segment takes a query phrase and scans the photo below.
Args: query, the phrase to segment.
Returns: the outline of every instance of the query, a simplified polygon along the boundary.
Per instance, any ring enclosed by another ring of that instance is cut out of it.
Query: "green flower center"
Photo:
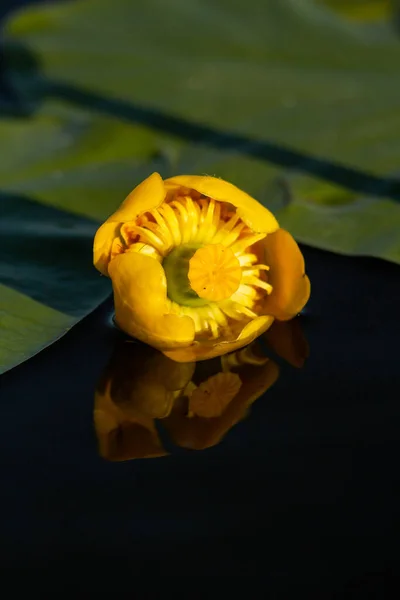
[[[207,299],[200,298],[196,292],[192,288],[188,277],[190,260],[196,252],[201,246],[201,244],[184,244],[173,249],[164,259],[162,263],[165,273],[167,281],[167,294],[170,299],[180,305],[192,307],[201,307],[210,303]]]

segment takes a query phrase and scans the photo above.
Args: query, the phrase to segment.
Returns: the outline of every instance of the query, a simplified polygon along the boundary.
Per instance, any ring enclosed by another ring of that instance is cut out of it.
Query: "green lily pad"
[[[393,5],[393,0],[319,0],[319,3],[323,4],[347,18],[353,20],[360,22],[373,22],[390,19],[392,15]]]
[[[2,325],[7,343],[0,346],[0,362],[5,370],[47,345],[98,304],[110,291],[110,285],[91,266],[91,241],[99,222],[110,214],[138,182],[157,169],[164,177],[182,173],[207,173],[231,180],[274,210],[282,226],[288,228],[299,241],[321,248],[347,254],[376,256],[400,263],[400,182],[398,177],[400,116],[400,44],[389,18],[389,3],[365,2],[363,10],[357,0],[342,2],[311,0],[194,0],[152,0],[139,4],[130,0],[89,0],[38,6],[22,11],[9,20],[3,33],[5,95],[1,102],[0,141],[4,150],[0,167],[0,192],[6,215],[1,224],[0,281],[8,291],[1,296]],[[25,300],[14,303],[14,293]],[[29,327],[33,320],[42,328]]]

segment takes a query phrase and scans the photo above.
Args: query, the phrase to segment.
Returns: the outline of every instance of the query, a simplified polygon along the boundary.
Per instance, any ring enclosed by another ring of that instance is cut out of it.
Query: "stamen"
[[[254,307],[254,301],[250,297],[243,294],[239,294],[237,293],[230,299],[234,302],[250,309]]]
[[[231,246],[231,250],[235,253],[233,254],[241,253],[249,247],[266,237],[266,233],[259,233],[261,234],[248,235],[250,236],[240,239]]]
[[[236,241],[245,226],[245,224],[243,223],[239,223],[231,232],[227,233],[225,237],[223,238],[221,243],[226,246],[231,246],[232,243]]]
[[[237,307],[241,305],[235,303],[231,300],[230,300],[225,303],[224,304],[221,308],[226,315],[233,320],[240,320],[242,319],[242,315],[237,309]]]
[[[142,223],[142,227],[148,229],[157,235],[163,242],[165,248],[165,252],[167,252],[173,247],[173,242],[172,237],[168,228],[165,223],[163,217],[156,211],[152,211],[151,215],[153,216],[156,222],[154,222],[147,220]]]
[[[207,204],[206,200],[202,199],[203,204],[201,218],[202,222],[197,235],[197,241],[199,242],[209,240],[213,234],[213,230],[212,226],[215,206],[215,200],[210,200]]]
[[[193,239],[196,235],[198,230],[198,221],[199,213],[196,208],[190,196],[185,197],[186,202],[186,206],[189,217],[189,221],[191,228],[189,240]]]
[[[254,254],[249,254],[251,253],[247,254],[241,254],[241,255],[237,257],[241,266],[249,266],[253,264],[257,259],[257,256]]]
[[[218,305],[214,304],[209,306],[211,307],[213,317],[219,326],[226,327],[228,323],[226,317],[221,309]]]
[[[150,230],[143,227],[135,226],[131,229],[140,235],[140,237],[143,242],[154,246],[162,255],[166,254],[167,250],[163,241],[160,237]]]
[[[269,266],[260,264],[261,265],[252,265],[251,268],[249,268],[243,269],[243,275],[254,274],[259,274],[257,273],[261,270],[269,271],[270,269],[270,267]]]
[[[212,240],[214,236],[216,231],[218,230],[220,222],[221,205],[218,201],[215,205],[214,211],[213,215],[212,226],[210,229],[210,235],[208,236],[208,240]]]
[[[248,297],[252,299],[255,299],[257,295],[257,291],[251,286],[243,283],[239,287],[236,293],[236,294],[240,294],[244,296]]]
[[[201,209],[199,224],[200,222],[199,230],[200,228],[200,226],[204,223],[206,216],[208,208],[208,206],[211,204],[205,199],[203,198],[199,200],[198,203]]]
[[[219,328],[217,322],[214,320],[213,320],[208,321],[208,322],[211,329],[211,333],[213,338],[215,339],[218,337],[219,333]]]
[[[243,314],[253,319],[257,317],[257,314],[245,306],[241,305],[240,304],[237,308],[238,312]]]
[[[264,289],[269,295],[272,291],[272,285],[264,281],[259,278],[252,276],[248,276],[250,277],[246,277],[246,283]]]
[[[181,243],[184,244],[188,243],[190,239],[191,229],[189,223],[189,214],[186,208],[182,203],[177,201],[173,201],[170,205],[178,210],[179,215],[175,213],[179,222],[180,226],[181,236]]]
[[[226,238],[228,233],[232,230],[238,221],[240,217],[235,213],[222,227],[220,226],[218,230],[213,239],[213,243],[221,243]],[[246,225],[243,223],[241,223],[242,227],[241,226],[240,231]],[[229,245],[228,243],[224,245]]]
[[[148,244],[144,244],[143,242],[139,242],[130,246],[126,251],[129,252],[135,252],[147,255],[155,259],[159,262],[162,262],[162,255],[152,246]]]
[[[174,245],[177,246],[181,244],[181,230],[179,221],[174,211],[169,204],[164,204],[158,209],[164,218],[167,225],[172,236]]]

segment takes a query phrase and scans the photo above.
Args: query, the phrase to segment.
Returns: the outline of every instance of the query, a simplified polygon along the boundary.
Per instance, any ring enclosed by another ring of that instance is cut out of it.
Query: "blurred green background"
[[[6,370],[40,350],[98,305],[111,290],[109,282],[92,268],[91,244],[97,225],[111,213],[135,185],[155,170],[166,176],[185,173],[210,174],[230,180],[276,212],[280,224],[291,231],[298,241],[331,251],[356,255],[370,255],[400,263],[400,190],[399,167],[400,145],[400,44],[397,1],[359,0],[149,0],[145,3],[128,0],[68,0],[60,3],[36,4],[9,15],[3,27],[0,111],[0,141],[2,149],[0,168],[0,370]]]

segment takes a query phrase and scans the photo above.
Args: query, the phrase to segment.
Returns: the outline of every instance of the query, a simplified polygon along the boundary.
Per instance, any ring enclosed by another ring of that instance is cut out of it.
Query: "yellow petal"
[[[272,293],[266,297],[263,312],[272,315],[277,319],[282,321],[290,319],[300,312],[307,302],[310,295],[310,280],[305,274],[304,258],[296,242],[288,232],[279,228],[277,231],[269,235],[262,241],[264,252],[263,261],[271,267],[268,273],[268,281],[273,287]]]
[[[160,263],[151,257],[137,253],[126,253],[117,256],[110,262],[109,271],[113,285],[116,322],[125,332],[161,350],[186,346],[193,342],[195,331],[191,317],[168,314],[168,305],[166,292],[167,288],[165,273]]]
[[[273,214],[252,197],[232,184],[221,179],[207,176],[181,175],[165,180],[166,189],[175,189],[177,185],[194,190],[216,200],[230,203],[237,208],[237,213],[247,226],[256,232],[269,233],[277,230],[279,225]]]
[[[158,207],[163,201],[165,197],[165,189],[163,181],[161,177],[158,173],[153,173],[136,187],[126,198],[116,212],[112,214],[106,222],[112,221],[125,222],[135,220],[137,216],[144,212],[150,211]]]
[[[240,346],[238,345],[235,349],[243,346],[249,344],[268,329],[272,324],[275,318],[269,315],[265,315],[256,318],[248,323],[243,329],[238,337],[237,342],[241,342]]]
[[[112,222],[105,222],[97,231],[94,239],[93,254],[93,262],[98,271],[104,275],[108,276],[108,267],[111,257],[111,252],[114,241],[119,236],[120,223]]]
[[[189,362],[209,359],[215,357],[234,351],[250,343],[269,328],[274,321],[274,317],[266,315],[258,317],[248,323],[239,334],[236,340],[226,341],[195,342],[186,348],[163,349],[164,354],[170,358],[178,362]]]
[[[113,240],[119,233],[119,228],[122,223],[135,220],[138,215],[142,213],[158,207],[163,201],[165,197],[165,189],[163,181],[161,177],[158,173],[154,173],[138,185],[127,197],[120,206],[105,222],[99,229],[95,235],[93,252],[94,254],[94,264],[99,271],[104,275],[108,275],[108,267]]]

